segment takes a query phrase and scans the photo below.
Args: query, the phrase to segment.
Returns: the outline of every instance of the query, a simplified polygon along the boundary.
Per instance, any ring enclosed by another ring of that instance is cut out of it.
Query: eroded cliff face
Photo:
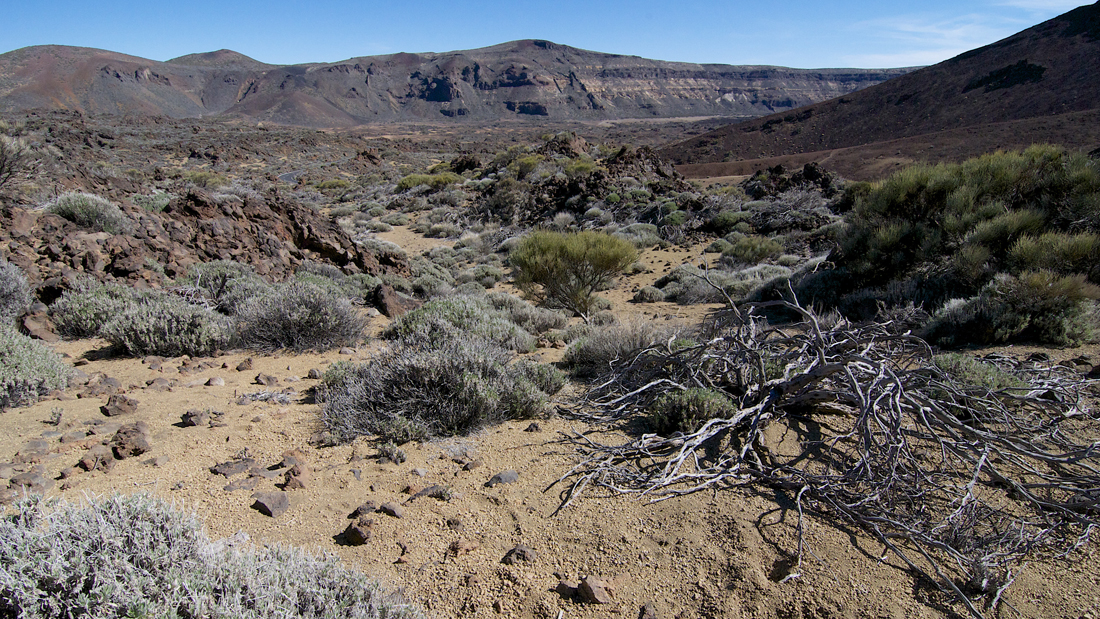
[[[753,117],[787,110],[842,95],[905,73],[907,69],[871,70],[845,69],[798,70],[779,67],[712,65],[666,62],[591,52],[543,41],[519,41],[481,49],[437,54],[402,54],[356,58],[337,63],[274,67],[226,51],[195,55],[160,63],[103,51],[60,47],[28,48],[0,56],[0,108],[60,107],[92,113],[146,113],[181,117],[220,115],[304,126],[345,126],[382,121],[464,119],[481,121],[531,117],[559,120],[591,120],[699,116]]]

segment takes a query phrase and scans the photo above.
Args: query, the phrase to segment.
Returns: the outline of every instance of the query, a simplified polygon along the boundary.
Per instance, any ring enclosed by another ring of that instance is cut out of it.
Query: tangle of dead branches
[[[797,302],[793,300],[729,306],[708,319],[698,343],[670,342],[644,349],[614,365],[610,374],[587,394],[588,414],[611,421],[646,412],[663,395],[689,389],[709,389],[730,399],[732,415],[708,420],[695,431],[664,436],[645,434],[622,445],[605,445],[579,434],[568,437],[580,453],[580,462],[561,479],[563,509],[589,484],[661,500],[706,489],[759,485],[780,489],[794,497],[799,513],[797,562],[788,578],[798,577],[804,548],[803,508],[867,531],[914,572],[954,596],[977,618],[1004,601],[1002,595],[1029,558],[1065,555],[1087,542],[1100,520],[1100,423],[1082,403],[1083,380],[1070,369],[999,359],[997,363],[1029,386],[994,390],[960,383],[934,364],[932,350],[919,338],[894,332],[889,323],[854,325],[841,320],[830,325]],[[796,324],[774,329],[758,316],[762,310],[783,310],[801,317]],[[776,446],[764,432],[776,424],[800,440]]]

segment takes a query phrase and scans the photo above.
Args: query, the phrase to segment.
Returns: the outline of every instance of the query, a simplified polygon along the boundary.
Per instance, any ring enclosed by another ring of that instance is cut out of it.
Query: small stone
[[[607,584],[603,581],[592,576],[586,576],[579,584],[578,590],[582,598],[588,603],[601,604],[610,604],[614,601]]]
[[[71,443],[83,440],[88,436],[88,431],[81,429],[77,429],[66,433],[60,439],[61,443]]]
[[[244,458],[225,462],[216,465],[210,468],[211,473],[221,475],[228,477],[247,471],[256,464],[254,458]]]
[[[471,540],[456,540],[449,545],[448,552],[455,557],[470,553],[479,547],[479,543]]]
[[[214,386],[218,387],[225,386],[225,380],[221,377],[212,377],[206,381],[205,386]]]
[[[357,352],[353,349],[348,347],[343,347],[339,349],[338,354],[343,355],[350,356],[354,356]]]
[[[492,487],[499,484],[508,484],[518,482],[518,472],[511,470],[505,470],[493,476],[485,485],[487,487]]]
[[[456,516],[455,517],[449,518],[446,522],[447,527],[451,530],[456,531],[463,531],[465,528],[463,520],[460,517]]]
[[[470,471],[475,469],[481,467],[483,463],[479,460],[474,460],[467,463],[463,466],[463,470]]]
[[[541,431],[540,425],[536,422],[531,422],[524,430],[524,432],[537,432]]]
[[[529,563],[535,561],[537,554],[531,549],[524,545],[518,545],[507,553],[501,561],[507,565],[512,565],[520,562]]]
[[[76,467],[68,467],[61,470],[59,476],[62,479],[69,479],[79,474],[80,473],[80,469]]]
[[[365,517],[361,517],[349,524],[343,533],[341,534],[344,542],[350,545],[355,546],[366,544],[372,537],[372,532],[373,520]]]
[[[311,368],[307,374],[307,379],[319,380],[322,376],[322,372],[316,368]]]
[[[361,481],[361,476],[362,472],[360,469],[354,468],[356,469],[350,469],[350,471],[355,478],[356,481]]]
[[[210,422],[210,415],[208,411],[193,410],[189,410],[182,415],[182,422],[185,427],[207,426]]]
[[[468,574],[464,580],[465,586],[470,587],[480,584],[481,580],[478,574]]]
[[[639,619],[657,619],[657,615],[655,607],[652,603],[646,603],[641,609],[639,615]]]
[[[499,599],[493,602],[493,607],[494,611],[499,614],[503,614],[504,610],[503,602]]]
[[[247,490],[254,490],[261,480],[261,478],[249,476],[251,477],[243,477],[233,481],[223,487],[224,491],[231,492],[242,489]]]
[[[110,444],[115,457],[120,460],[143,454],[151,449],[151,431],[148,425],[143,420],[121,427],[116,433]]]
[[[357,507],[348,517],[350,519],[356,519],[366,515],[374,513],[378,511],[378,507],[374,501],[366,501],[366,502]]]
[[[279,472],[276,470],[265,469],[257,466],[249,469],[248,474],[251,477],[256,477],[268,480],[272,480],[280,476]]]
[[[578,593],[578,583],[570,580],[561,579],[555,589],[558,594],[564,598],[569,599],[573,598]]]
[[[138,401],[121,394],[116,394],[110,396],[106,405],[100,407],[101,412],[106,416],[111,417],[135,412],[139,403]]]
[[[428,473],[425,469],[421,468],[415,468],[411,470],[411,474],[421,477],[425,477]]]
[[[161,455],[154,458],[152,458],[146,461],[146,464],[156,467],[162,467],[166,465],[171,459],[165,455]]]
[[[278,378],[267,374],[260,373],[256,377],[254,383],[269,387],[278,385]]]
[[[307,463],[305,455],[299,449],[293,449],[284,453],[278,468],[291,468],[300,465],[305,466]]]
[[[11,478],[15,473],[14,468],[11,463],[0,463],[0,480],[7,480]]]
[[[27,492],[42,494],[54,485],[54,480],[46,476],[42,470],[36,469],[13,476],[10,480],[10,487],[14,489],[21,489]]]
[[[414,494],[408,501],[411,501],[423,497],[427,497],[445,501],[449,501],[452,495],[451,490],[439,484],[428,487]]]
[[[236,370],[239,372],[249,371],[253,369],[253,361],[251,357],[241,362],[236,366]]]
[[[287,469],[284,475],[285,481],[283,485],[285,490],[290,490],[303,489],[307,488],[311,474],[309,467],[303,464],[299,464]]]
[[[403,507],[396,503],[392,502],[385,502],[379,507],[379,511],[395,518],[402,518],[404,514]]]
[[[114,465],[115,461],[111,448],[102,444],[97,444],[91,446],[80,460],[78,466],[86,471],[90,472],[96,470],[104,472],[109,472]]]
[[[171,390],[171,382],[165,378],[159,377],[157,378],[146,381],[146,389],[161,392]]]
[[[275,518],[286,512],[290,507],[288,494],[285,492],[273,491],[275,492],[259,492],[252,495],[254,501],[252,508],[257,510],[266,515]]]

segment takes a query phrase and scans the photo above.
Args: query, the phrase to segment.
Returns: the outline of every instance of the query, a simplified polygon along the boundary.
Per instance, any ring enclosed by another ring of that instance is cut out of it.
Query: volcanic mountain
[[[863,90],[809,106],[727,126],[663,149],[661,153],[681,165],[681,171],[693,176],[743,175],[768,164],[819,161],[852,178],[872,178],[908,162],[958,160],[1000,148],[1020,148],[1036,142],[1056,142],[1072,148],[1095,149],[1100,143],[1100,2],[1076,9],[1000,41]]]
[[[215,116],[311,127],[337,127],[379,122],[461,119],[488,121],[523,117],[550,120],[590,120],[709,116],[748,118],[791,109],[849,93],[907,73],[910,69],[795,69],[767,66],[738,66],[667,62],[587,51],[540,40],[524,40],[468,51],[359,57],[340,62],[271,66],[229,50],[189,55],[161,62],[95,49],[59,46],[28,47],[0,55],[0,113],[40,108],[77,110],[89,114],[135,114],[177,117]]]

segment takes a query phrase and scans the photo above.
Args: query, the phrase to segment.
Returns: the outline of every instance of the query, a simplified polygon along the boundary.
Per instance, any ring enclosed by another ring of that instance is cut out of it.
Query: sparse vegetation
[[[73,369],[63,361],[60,356],[49,349],[39,341],[20,334],[12,326],[0,325],[0,410],[15,406],[22,406],[34,403],[41,397],[56,389],[65,389]]]
[[[26,279],[22,271],[15,265],[0,259],[0,328],[11,325],[12,321],[22,313],[31,301],[31,297]]]
[[[208,539],[199,521],[159,500],[139,495],[115,496],[80,504],[60,503],[49,505],[37,498],[21,499],[0,522],[0,561],[6,577],[0,581],[0,610],[8,615],[37,619],[60,617],[218,617],[259,618],[278,617],[379,619],[421,617],[420,612],[381,589],[379,584],[342,566],[335,558],[311,555],[292,548],[240,546]]]
[[[73,192],[68,192],[60,195],[45,206],[45,210],[71,221],[82,228],[114,234],[121,234],[127,232],[132,226],[130,219],[115,205],[109,201],[93,194]]]
[[[158,355],[170,357],[182,355],[207,356],[228,348],[234,340],[233,326],[229,319],[209,309],[187,303],[178,297],[165,293],[151,295],[142,302],[131,305],[107,321],[99,331],[99,335],[106,339],[119,350],[133,356]]]

